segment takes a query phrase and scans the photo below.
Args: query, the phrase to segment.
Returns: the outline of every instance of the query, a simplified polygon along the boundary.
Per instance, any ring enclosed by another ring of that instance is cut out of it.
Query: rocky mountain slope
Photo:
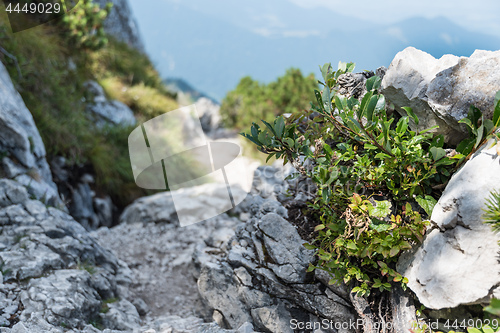
[[[498,236],[483,221],[483,210],[489,191],[500,188],[500,146],[491,140],[485,143],[450,180],[430,217],[431,223],[421,244],[404,254],[398,263],[398,270],[408,278],[408,290],[394,288],[375,313],[366,299],[351,293],[347,286],[331,284],[329,275],[322,270],[307,271],[308,266],[318,261],[313,251],[302,246],[311,236],[318,221],[303,213],[307,201],[313,198],[315,189],[306,178],[285,179],[295,170],[291,167],[265,166],[255,170],[251,191],[243,202],[231,210],[212,219],[180,228],[171,193],[165,192],[139,198],[125,208],[117,226],[94,221],[109,217],[110,205],[97,205],[91,186],[95,180],[92,171],[80,175],[69,210],[54,180],[69,176],[64,163],[46,162],[47,150],[33,117],[4,66],[0,65],[0,333],[39,332],[142,332],[200,332],[407,332],[419,320],[441,320],[441,330],[445,320],[482,318],[482,307],[499,294]],[[424,121],[420,126],[439,123],[450,145],[466,132],[457,122],[467,113],[470,102],[480,106],[487,113],[495,103],[493,92],[500,90],[498,71],[500,52],[477,51],[470,58],[447,56],[439,60],[411,47],[398,54],[388,70],[377,72],[383,77],[382,88],[396,108],[410,103]],[[92,91],[86,112],[109,129],[121,128],[123,121],[135,122],[128,107],[109,99],[102,91],[101,84],[89,81],[84,88]],[[195,189],[183,189],[186,206],[200,207],[217,201],[209,195],[194,197]],[[206,112],[205,126],[214,137],[218,137],[217,112],[211,109]],[[362,74],[345,78],[346,90],[364,85],[366,78]],[[417,318],[416,310],[423,304],[426,318]],[[381,319],[379,328],[368,325],[375,318]],[[88,229],[104,225],[93,232]]]

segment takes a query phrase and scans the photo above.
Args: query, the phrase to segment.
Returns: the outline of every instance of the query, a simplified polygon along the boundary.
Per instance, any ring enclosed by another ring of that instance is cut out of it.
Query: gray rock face
[[[200,220],[204,220],[203,216],[213,217],[215,214],[214,210],[224,204],[227,197],[227,188],[225,184],[215,183],[210,183],[195,187],[184,188],[174,191],[160,193],[146,197],[142,197],[126,208],[120,218],[120,223],[151,222],[165,222],[179,224],[177,214],[188,215],[199,217]],[[232,194],[234,198],[243,198],[247,195],[241,188],[233,187]],[[176,197],[175,205],[172,197],[172,192]]]
[[[220,105],[219,105],[207,98],[203,97],[196,101],[195,105],[198,113],[203,131],[209,135],[214,133],[221,125]]]
[[[163,193],[159,193],[151,196],[139,198],[130,205],[126,207],[120,218],[120,223],[134,223],[141,222],[146,223],[153,222],[157,223],[161,222],[174,223],[178,223],[178,220],[174,203],[170,193],[165,192]]]
[[[79,183],[74,190],[72,198],[69,209],[71,215],[88,230],[95,229],[99,226],[99,220],[95,212],[94,213],[93,202],[94,194],[90,187],[88,183]]]
[[[110,247],[116,255],[130,266],[134,277],[134,284],[128,289],[136,309],[145,315],[141,332],[214,332],[236,332],[222,329],[215,323],[205,325],[204,320],[209,320],[213,312],[203,303],[198,291],[196,280],[196,271],[192,258],[197,247],[205,248],[209,246],[212,251],[224,251],[230,238],[235,234],[234,228],[241,222],[224,214],[213,219],[184,227],[180,227],[176,222],[176,218],[172,216],[170,222],[165,215],[161,222],[151,223],[124,223],[110,229],[106,228],[101,228],[92,233],[101,244]],[[147,201],[142,208],[147,211]],[[152,202],[155,208],[160,203],[156,202]]]
[[[102,198],[97,197],[95,192],[91,189],[95,181],[93,176],[87,173],[77,177],[79,172],[67,164],[66,158],[58,156],[51,160],[51,166],[54,176],[54,180],[58,185],[61,197],[68,203],[68,208],[70,215],[74,218],[88,230],[94,230],[100,226],[111,226],[114,221],[114,217],[115,207],[110,197],[106,195]]]
[[[62,327],[80,329],[84,332],[96,332],[89,324],[103,322],[111,328],[124,328],[117,323],[123,322],[130,327],[136,326],[139,318],[124,306],[111,309],[106,316],[101,313],[104,300],[118,298],[126,304],[127,290],[131,280],[131,273],[127,266],[95,242],[88,234],[83,227],[65,213],[53,208],[47,208],[41,201],[29,200],[26,189],[20,184],[10,180],[0,179],[0,223],[2,230],[0,237],[0,264],[2,272],[0,282],[0,322],[7,326],[13,325],[20,320],[12,329],[2,329],[2,332],[62,332]]]
[[[226,326],[235,329],[247,322],[251,322],[257,331],[284,332],[293,332],[290,324],[292,319],[301,322],[318,322],[324,319],[336,322],[347,322],[357,320],[344,287],[328,286],[328,279],[316,277],[312,274],[306,274],[306,268],[313,259],[313,252],[305,249],[302,245],[304,243],[293,226],[282,217],[287,216],[286,209],[276,201],[265,200],[258,196],[254,196],[246,204],[251,217],[246,223],[239,226],[234,237],[229,240],[227,251],[214,251],[209,247],[198,247],[194,259],[200,271],[198,281],[199,292],[210,307],[221,313]]]
[[[431,309],[453,308],[459,305],[475,304],[487,302],[493,296],[499,296],[500,266],[498,259],[499,247],[497,243],[500,237],[492,231],[490,226],[483,223],[485,203],[490,191],[500,188],[500,159],[491,141],[481,148],[451,179],[433,211],[431,218],[433,227],[427,234],[422,245],[411,255],[400,260],[398,270],[409,279],[409,286],[415,293],[422,304]]]
[[[366,80],[374,75],[374,73],[370,71],[371,72],[353,73],[346,73],[339,76],[338,81],[339,88],[339,93],[348,97],[361,98],[366,92]]]
[[[140,35],[139,28],[130,8],[128,0],[96,0],[95,3],[98,3],[102,8],[109,2],[113,2],[113,7],[104,24],[106,32],[120,40],[141,51],[144,51],[144,45]]]
[[[107,124],[116,125],[132,126],[137,123],[132,110],[126,105],[116,100],[110,101],[106,98],[103,88],[95,81],[86,81],[85,86],[89,94],[93,95],[93,103],[88,103],[87,110],[95,122],[96,126],[101,127]]]
[[[21,97],[14,87],[12,82],[5,67],[0,62],[0,95],[2,98],[0,101],[0,177],[5,177],[14,179],[26,186],[30,194],[53,206],[62,206],[56,186],[52,180],[50,169],[45,158],[46,153],[45,148],[30,111],[26,107]]]
[[[387,99],[394,104],[397,112],[404,113],[400,108],[406,106],[412,107],[420,122],[418,128],[423,129],[438,125],[439,129],[433,131],[444,135],[446,142],[456,144],[467,135],[466,127],[459,126],[458,121],[467,115],[470,105],[474,105],[483,111],[486,117],[491,118],[495,93],[500,89],[500,73],[497,69],[500,63],[500,51],[494,52],[477,50],[469,58],[450,55],[445,55],[438,60],[426,53],[411,47],[409,47],[396,55],[382,81],[382,91]],[[411,124],[414,129],[415,124]]]
[[[98,223],[99,226],[111,227],[113,220],[113,203],[110,197],[108,196],[102,198],[94,198],[93,202],[95,211],[99,222]]]

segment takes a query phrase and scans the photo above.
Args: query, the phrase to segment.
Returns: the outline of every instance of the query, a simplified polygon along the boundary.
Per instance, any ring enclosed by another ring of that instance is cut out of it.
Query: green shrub
[[[120,80],[115,77],[110,77],[99,82],[103,87],[108,96],[113,99],[121,101],[135,111],[136,115],[142,116],[142,120],[146,120],[176,109],[179,107],[176,101],[158,89],[147,86],[142,83],[133,86],[129,86],[125,84]]]
[[[346,282],[360,295],[368,295],[372,289],[390,290],[392,283],[401,283],[404,287],[407,280],[395,271],[395,265],[401,252],[421,242],[428,222],[423,218],[429,215],[440,193],[435,186],[448,182],[453,166],[465,157],[461,153],[451,158],[446,155],[443,136],[435,136],[427,131],[413,131],[409,128],[410,118],[418,125],[418,119],[410,108],[404,108],[407,115],[396,119],[387,115],[384,96],[379,92],[380,78],[375,75],[366,81],[367,93],[360,99],[346,97],[339,94],[337,80],[341,74],[353,70],[354,65],[341,63],[338,71],[332,71],[329,63],[322,67],[324,91],[315,91],[317,105],[311,104],[311,110],[296,112],[289,118],[277,117],[272,124],[264,120],[264,129],[254,122],[250,133],[244,135],[270,157],[284,158],[284,162],[290,161],[299,172],[313,180],[317,187],[316,198],[310,205],[318,222],[316,239],[305,247],[317,250],[319,260],[316,265],[311,265],[309,270],[322,269],[330,273],[332,277],[331,283]],[[310,161],[313,167],[304,165]]]
[[[303,76],[300,70],[292,68],[286,71],[285,75],[267,85],[258,82],[247,76],[241,79],[236,89],[228,93],[222,102],[221,107],[221,116],[226,127],[240,129],[247,128],[257,119],[272,121],[275,117],[284,113],[291,113],[308,107],[308,101],[314,97],[313,92],[317,87],[317,82],[312,74],[306,77]]]
[[[166,89],[158,73],[148,57],[140,51],[129,46],[125,43],[119,41],[112,37],[108,37],[108,46],[86,54],[86,70],[90,72],[99,80],[103,80],[110,77],[117,78],[125,84],[129,86],[140,84],[157,89],[170,97],[175,98],[175,95]]]
[[[104,22],[113,5],[110,1],[102,10],[99,5],[93,3],[93,0],[79,0],[77,6],[63,16],[61,20],[62,31],[65,38],[69,41],[70,45],[79,48],[96,50],[103,47],[107,44],[108,40],[103,27]],[[65,1],[63,0],[63,6],[65,7]]]
[[[500,191],[493,191],[490,193],[490,197],[487,202],[484,217],[484,222],[491,224],[495,231],[500,231]]]
[[[123,43],[109,37],[109,42],[99,50],[74,48],[74,39],[62,33],[58,23],[43,25],[14,34],[9,32],[7,18],[5,12],[0,12],[0,42],[3,48],[16,57],[22,76],[17,75],[16,62],[0,53],[0,60],[4,64],[32,115],[46,147],[48,160],[55,156],[65,156],[71,166],[85,168],[96,173],[96,191],[98,195],[110,195],[117,207],[124,207],[138,197],[153,193],[136,187],[130,164],[127,144],[129,135],[132,128],[111,126],[104,128],[96,128],[86,115],[86,96],[83,83],[88,80],[96,80],[102,83],[113,82],[118,89],[125,89],[129,92],[122,97],[111,93],[113,89],[105,89],[112,98],[127,99],[139,121],[146,121],[159,113],[178,108],[173,93],[168,92],[161,82],[160,78],[147,56]],[[69,69],[70,60],[76,65],[74,69]]]

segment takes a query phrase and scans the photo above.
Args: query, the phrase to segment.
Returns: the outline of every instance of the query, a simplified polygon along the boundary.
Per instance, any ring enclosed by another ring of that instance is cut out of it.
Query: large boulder
[[[134,284],[130,286],[129,292],[133,295],[132,302],[146,316],[141,332],[153,329],[159,332],[192,332],[226,332],[214,323],[210,325],[203,322],[211,317],[212,313],[203,303],[199,294],[194,274],[196,270],[192,258],[197,246],[208,244],[223,251],[229,239],[234,235],[236,226],[242,222],[225,214],[215,218],[197,224],[181,227],[173,223],[139,223],[124,223],[112,228],[101,228],[91,234],[102,244],[108,247],[131,268],[134,276]]]
[[[225,212],[219,208],[228,206],[227,185],[218,183],[208,183],[202,185],[184,188],[169,192],[164,192],[138,199],[126,208],[120,218],[120,223],[149,222],[165,222],[178,224],[179,220],[178,216],[186,217],[190,217],[198,221],[202,221]],[[231,193],[236,202],[241,202],[248,193],[237,186],[231,187]],[[183,225],[191,224],[184,221]]]
[[[4,65],[0,63],[0,177],[13,179],[26,186],[30,194],[36,198],[42,200],[47,204],[54,206],[62,206],[57,187],[53,181],[50,169],[45,157],[46,153],[45,147],[31,114],[25,105],[20,95],[15,88]]]
[[[402,257],[398,266],[398,271],[409,279],[408,285],[415,293],[422,304],[431,309],[453,308],[462,305],[485,303],[492,297],[500,297],[500,270],[498,241],[500,237],[491,230],[491,226],[483,223],[485,203],[491,190],[500,190],[500,157],[491,140],[482,147],[451,179],[434,209],[431,217],[432,227],[428,232],[421,246],[413,253]]]
[[[132,13],[128,0],[96,0],[95,3],[98,3],[103,9],[109,1],[114,4],[104,24],[106,32],[123,42],[144,52],[144,45],[142,41],[137,23]]]
[[[136,124],[136,120],[133,111],[128,106],[121,102],[116,100],[111,101],[107,99],[103,88],[95,81],[90,80],[84,84],[88,94],[91,95],[91,100],[87,105],[87,111],[91,119],[95,122],[96,126],[101,127],[107,124],[112,125],[132,126]]]
[[[126,300],[128,287],[132,281],[131,271],[110,252],[99,245],[88,234],[82,226],[65,213],[52,207],[47,208],[41,201],[29,200],[27,191],[20,183],[6,179],[0,179],[0,224],[2,231],[0,238],[0,326],[10,327],[1,329],[1,333],[30,332],[62,332],[62,328],[81,330],[85,332],[100,332],[91,325],[101,323],[109,328],[129,329],[139,324],[139,316]],[[109,312],[104,311],[107,302],[119,301],[116,305],[109,305]]]
[[[209,99],[205,97],[201,97],[201,98],[197,100],[195,104],[201,124],[204,132],[208,134],[213,134],[221,125],[220,105]]]
[[[450,55],[445,55],[438,60],[429,54],[411,47],[409,47],[397,54],[391,63],[383,79],[381,89],[387,100],[394,104],[397,112],[404,113],[401,107],[407,106],[411,107],[420,120],[418,128],[423,129],[438,125],[439,129],[433,131],[444,135],[445,141],[451,144],[457,144],[468,134],[465,126],[458,124],[459,120],[466,117],[471,105],[478,107],[487,117],[491,118],[494,105],[495,94],[500,88],[500,51],[495,52],[476,50],[469,58]],[[416,128],[414,123],[411,127]]]
[[[334,323],[331,327],[323,328],[325,332],[350,332],[349,323],[355,322],[357,317],[349,300],[349,294],[345,287],[328,285],[329,278],[320,272],[315,275],[306,273],[307,266],[313,261],[314,253],[301,246],[304,242],[293,225],[286,221],[287,211],[278,201],[266,200],[259,196],[251,196],[245,204],[251,217],[246,223],[238,226],[236,233],[227,244],[227,249],[222,251],[209,245],[198,247],[194,259],[199,269],[198,290],[205,301],[221,318],[221,322],[228,327],[236,329],[249,321],[257,331],[272,332],[293,332],[294,323],[299,327],[307,324]],[[340,325],[338,331],[334,324]]]

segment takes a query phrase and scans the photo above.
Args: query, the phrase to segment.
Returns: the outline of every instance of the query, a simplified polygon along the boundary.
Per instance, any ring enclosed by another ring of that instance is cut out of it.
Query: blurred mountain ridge
[[[380,66],[388,66],[396,53],[408,46],[413,46],[437,57],[450,53],[461,56],[470,56],[475,49],[495,50],[500,48],[500,38],[471,31],[443,17],[430,18],[414,17],[392,24],[370,22],[335,13],[329,10],[302,8],[286,0],[267,2],[260,0],[242,5],[225,0],[208,2],[194,1],[187,3],[174,0],[155,1],[151,0],[132,0],[131,4],[138,20],[147,50],[163,77],[181,77],[214,99],[221,100],[229,90],[233,89],[241,78],[248,75],[262,82],[269,82],[282,75],[288,67],[299,67],[305,75],[313,72],[319,75],[318,66],[330,61],[335,66],[340,61],[357,63],[357,70],[373,70]]]

